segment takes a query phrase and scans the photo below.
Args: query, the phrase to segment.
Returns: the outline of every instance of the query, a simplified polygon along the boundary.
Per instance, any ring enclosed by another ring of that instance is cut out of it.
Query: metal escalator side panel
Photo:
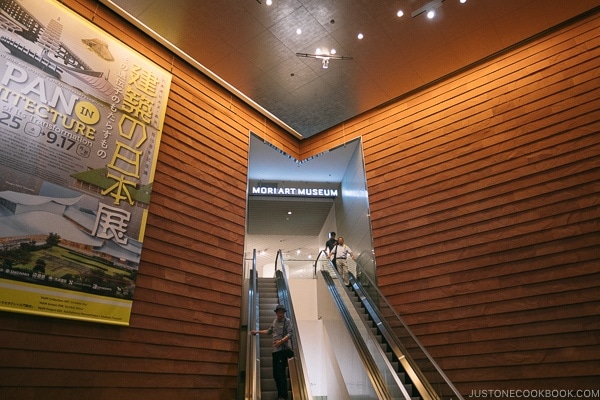
[[[330,275],[327,271],[321,271],[322,280],[331,297],[331,304],[325,304],[319,312],[323,319],[325,326],[326,334],[336,342],[332,344],[336,364],[335,368],[339,368],[340,372],[344,377],[345,384],[351,396],[375,396],[380,399],[410,399],[409,395],[398,379],[382,351],[377,343],[357,320],[360,318],[345,304],[348,300],[347,294],[342,286],[339,290]],[[324,301],[327,295],[323,294],[319,301]]]
[[[306,369],[306,364],[304,357],[298,326],[295,316],[293,305],[289,291],[289,286],[287,282],[287,278],[285,265],[283,259],[281,259],[281,270],[276,270],[277,291],[280,304],[284,305],[288,311],[287,313],[292,322],[293,334],[294,364],[293,370],[289,370],[290,383],[293,392],[296,392],[294,400],[311,400],[312,398],[310,387],[310,383]]]
[[[450,398],[462,400],[461,396],[405,323],[396,313],[369,278],[364,276],[358,279],[351,275],[350,281],[362,305],[366,310],[392,352],[418,391],[421,398],[425,400],[436,400]]]
[[[249,331],[259,329],[258,324],[259,300],[257,286],[256,253],[254,249],[252,269],[251,267],[248,278],[247,324],[246,353],[246,372],[244,390],[244,396],[245,400],[254,400],[261,397],[257,395],[260,393],[260,362],[258,355],[260,350],[258,340],[255,340]]]

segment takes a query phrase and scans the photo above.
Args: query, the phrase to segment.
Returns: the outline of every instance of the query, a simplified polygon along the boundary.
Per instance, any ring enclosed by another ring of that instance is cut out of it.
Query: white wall
[[[332,399],[361,398],[373,398],[374,392],[364,366],[331,296],[320,274],[314,279],[290,279],[288,282],[299,332],[303,355],[311,387],[311,396],[325,396]]]
[[[353,156],[350,161],[341,184],[341,195],[336,198],[335,203],[335,210],[337,230],[337,235],[344,237],[345,242],[353,251],[356,258],[361,252],[366,251],[372,252],[373,246],[367,188],[362,149],[362,144],[356,148]]]
[[[311,384],[311,392],[312,396],[326,396],[325,375],[324,367],[326,364],[324,357],[323,346],[323,327],[322,322],[318,317],[316,279],[289,279],[288,284],[290,289],[290,293],[298,327],[304,358],[308,372],[308,378]]]

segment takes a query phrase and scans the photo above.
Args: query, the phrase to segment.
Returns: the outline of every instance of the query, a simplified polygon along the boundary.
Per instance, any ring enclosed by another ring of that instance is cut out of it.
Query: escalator
[[[350,272],[350,287],[344,287],[336,270],[326,269],[321,271],[322,285],[330,295],[344,323],[345,327],[352,336],[352,341],[361,354],[361,362],[366,365],[366,372],[373,386],[373,391],[377,399],[408,399],[439,400],[462,399],[462,397],[405,324],[366,275],[357,280]],[[341,337],[339,327],[333,326],[332,330],[338,338]],[[327,318],[335,320],[338,316],[330,313]],[[341,369],[347,362],[342,358]],[[371,369],[370,364],[375,365],[377,369]]]
[[[320,284],[326,288],[332,299],[340,318],[330,312],[324,311],[327,318],[325,328],[331,338],[335,337],[335,346],[342,347],[344,351],[337,349],[333,350],[333,357],[329,360],[343,382],[343,387],[338,389],[338,396],[346,398],[403,399],[417,400],[421,398],[415,392],[412,383],[407,379],[405,374],[399,373],[398,366],[382,344],[381,336],[368,327],[364,322],[369,317],[357,312],[351,295],[352,291],[344,286],[340,279],[334,280],[328,271],[321,271]]]
[[[260,378],[261,400],[277,400],[277,389],[273,378],[272,363],[272,335],[261,335],[259,338]],[[259,323],[260,329],[264,329],[270,325],[273,321],[275,316],[274,310],[279,302],[277,292],[277,285],[276,278],[258,278],[257,283],[257,287],[259,295]]]
[[[286,309],[286,316],[291,320],[294,333],[292,340],[295,356],[288,360],[288,398],[296,400],[308,400],[312,399],[304,363],[301,342],[296,323],[283,263],[282,253],[278,251],[275,278],[259,278],[256,273],[255,262],[251,271],[248,304],[248,330],[257,330],[264,329],[269,326],[275,318],[274,310],[278,304],[282,304]],[[245,400],[277,400],[277,390],[273,376],[272,347],[273,335],[259,335],[248,341],[246,354],[247,360],[246,364],[245,395]]]
[[[325,265],[318,273],[315,266],[316,286],[320,319],[323,325],[323,334],[327,343],[321,351],[327,367],[327,399],[341,399],[352,398],[369,399],[444,400],[463,399],[419,342],[371,281],[363,274],[358,280],[350,272],[350,287],[345,287],[332,265]],[[272,278],[258,278],[254,267],[250,279],[248,314],[248,330],[267,328],[275,317],[274,310],[277,304],[283,304],[288,311],[287,316],[293,321],[295,357],[289,362],[289,399],[306,400],[313,399],[310,394],[311,384],[309,380],[290,295],[283,260],[279,254],[280,269],[276,267],[276,276]],[[265,399],[278,399],[272,373],[272,336],[263,334],[256,340],[249,339],[246,356],[245,400]]]

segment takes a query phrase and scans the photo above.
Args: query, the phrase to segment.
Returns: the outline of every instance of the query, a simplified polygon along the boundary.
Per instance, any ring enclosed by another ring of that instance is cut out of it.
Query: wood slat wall
[[[68,6],[173,73],[172,84],[130,326],[120,327],[0,312],[0,398],[19,399],[234,399],[236,394],[244,230],[248,134],[249,129],[297,159],[303,159],[358,137],[363,138],[374,239],[381,287],[463,393],[483,389],[591,387],[599,374],[599,253],[600,101],[598,59],[599,17],[593,17],[517,49],[485,64],[301,142],[294,138],[94,0],[64,0]]]
[[[481,395],[481,390],[540,389],[600,389],[600,316],[600,111],[600,17],[595,15],[531,42],[493,60],[337,127],[303,144],[303,153],[319,152],[327,142],[337,144],[362,136],[379,286],[463,394]]]
[[[129,328],[0,312],[0,399],[111,399],[199,399],[210,400],[235,399],[237,394],[245,224],[249,131],[255,132],[296,157],[298,153],[298,141],[252,108],[94,0],[67,0],[64,4],[172,73],[173,77],[164,126]]]

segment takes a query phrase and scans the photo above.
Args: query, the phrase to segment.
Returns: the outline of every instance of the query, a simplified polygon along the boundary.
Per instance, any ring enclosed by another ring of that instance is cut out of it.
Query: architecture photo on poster
[[[0,310],[123,325],[129,322],[156,162],[171,79],[171,75],[143,56],[54,0],[0,0]]]

